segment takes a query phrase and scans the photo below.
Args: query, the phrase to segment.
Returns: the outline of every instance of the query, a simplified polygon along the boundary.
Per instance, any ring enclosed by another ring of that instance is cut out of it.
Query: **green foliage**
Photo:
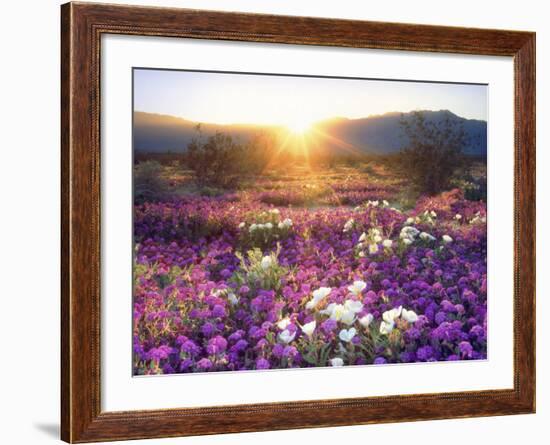
[[[413,185],[419,192],[434,195],[450,188],[450,183],[454,175],[465,168],[468,164],[468,159],[463,150],[467,142],[465,133],[462,127],[452,121],[447,117],[438,122],[427,121],[423,112],[413,112],[409,119],[401,119],[401,126],[408,139],[408,146],[399,154],[396,165],[401,173],[412,180]]]
[[[141,279],[153,279],[158,283],[159,288],[163,289],[167,286],[176,283],[176,279],[187,276],[192,268],[181,269],[179,266],[172,266],[167,270],[160,267],[158,263],[148,264],[141,264],[134,261],[134,269],[133,273],[134,277],[134,285],[138,286]]]
[[[308,363],[314,366],[330,366],[329,359],[331,355],[333,345],[330,343],[326,343],[322,341],[317,341],[313,342],[307,342],[303,345],[304,351],[302,358]]]
[[[134,199],[136,203],[156,201],[160,200],[166,196],[168,192],[168,182],[163,176],[163,167],[159,162],[152,160],[139,162],[134,168]]]
[[[292,191],[284,190],[284,188],[278,193],[272,193],[268,192],[260,195],[260,201],[267,204],[277,206],[313,206],[319,204],[319,200],[329,197],[335,193],[329,185],[320,183],[307,183],[302,185],[299,189]]]
[[[205,186],[200,188],[198,192],[201,196],[210,197],[216,197],[223,196],[225,192],[223,189],[207,186]]]
[[[410,189],[404,188],[396,195],[395,202],[396,202],[395,207],[396,207],[403,211],[408,211],[415,208],[419,195],[418,191]]]
[[[150,270],[148,265],[144,264],[134,263],[134,269],[133,273],[134,277],[134,286],[136,286],[139,284],[139,280],[143,277],[144,277],[148,274]]]
[[[464,178],[456,179],[452,181],[452,186],[459,188],[464,191],[464,198],[471,201],[482,201],[486,202],[487,198],[487,184],[486,177],[479,178],[475,178],[467,174]]]
[[[262,212],[258,214],[251,214],[239,226],[240,233],[239,242],[241,246],[246,246],[257,247],[261,249],[266,249],[275,243],[285,239],[292,233],[293,222],[288,218],[283,220],[278,209],[270,209],[272,210]]]
[[[192,240],[197,241],[202,238],[218,236],[223,233],[225,221],[222,219],[216,218],[211,215],[204,215],[200,213],[189,214],[185,219],[182,219],[175,229],[175,236]]]
[[[238,286],[247,285],[251,290],[263,289],[279,290],[282,286],[282,278],[288,274],[288,269],[280,265],[278,261],[278,256],[280,252],[279,244],[276,251],[266,255],[262,253],[261,249],[257,248],[247,251],[246,258],[240,253],[235,254],[240,261],[240,270],[236,271],[232,279]]]

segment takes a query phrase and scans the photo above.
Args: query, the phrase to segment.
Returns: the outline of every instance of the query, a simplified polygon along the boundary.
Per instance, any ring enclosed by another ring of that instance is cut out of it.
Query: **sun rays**
[[[303,166],[308,169],[312,169],[312,163],[322,157],[328,158],[332,156],[349,155],[360,155],[364,153],[359,147],[344,141],[335,135],[330,134],[330,130],[326,128],[323,122],[315,122],[307,118],[300,118],[280,127],[280,131],[278,135],[278,141],[263,172],[265,173],[278,165],[285,164],[280,160],[289,157],[298,159]]]
[[[297,117],[285,125],[290,132],[296,135],[304,135],[310,131],[314,122],[310,119],[302,117]]]

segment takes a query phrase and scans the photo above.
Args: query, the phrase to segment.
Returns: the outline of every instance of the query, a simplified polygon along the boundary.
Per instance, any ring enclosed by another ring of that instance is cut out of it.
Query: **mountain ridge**
[[[175,116],[135,111],[133,123],[133,133],[134,149],[139,152],[150,153],[183,153],[196,135],[196,127],[200,123],[202,133],[207,136],[219,131],[227,134],[242,142],[263,131],[288,132],[284,125],[269,125],[242,123],[225,124],[201,123]],[[312,131],[322,138],[325,149],[338,150],[345,146],[367,153],[378,154],[391,154],[402,150],[407,144],[407,138],[400,123],[404,119],[409,119],[413,112],[402,113],[396,111],[387,113],[357,118],[349,118],[337,116],[312,123]],[[457,115],[449,110],[420,110],[425,116],[427,122],[438,122],[446,118],[462,126],[468,138],[468,143],[464,150],[467,154],[487,156],[487,122],[479,119],[467,119]]]

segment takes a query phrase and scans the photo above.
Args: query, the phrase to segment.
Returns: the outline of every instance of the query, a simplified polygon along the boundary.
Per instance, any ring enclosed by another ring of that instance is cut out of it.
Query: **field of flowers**
[[[484,359],[487,353],[486,203],[466,200],[462,189],[457,188],[434,197],[421,197],[410,206],[403,205],[402,191],[408,186],[380,169],[349,168],[314,174],[297,171],[271,177],[252,178],[241,189],[228,193],[185,192],[187,178],[167,169],[171,187],[179,192],[162,200],[136,203],[134,213],[135,261],[134,267],[133,366],[135,375],[415,362]]]

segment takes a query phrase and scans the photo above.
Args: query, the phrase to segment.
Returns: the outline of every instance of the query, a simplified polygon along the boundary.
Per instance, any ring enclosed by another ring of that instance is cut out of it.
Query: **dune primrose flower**
[[[343,329],[339,332],[339,337],[341,341],[350,343],[355,336],[356,334],[356,329],[354,328],[350,328],[349,330]]]

